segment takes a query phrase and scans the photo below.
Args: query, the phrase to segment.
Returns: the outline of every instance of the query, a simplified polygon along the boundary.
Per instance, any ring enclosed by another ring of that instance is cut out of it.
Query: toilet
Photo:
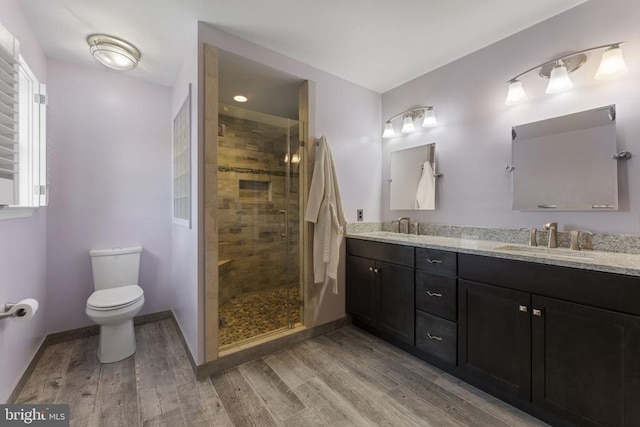
[[[135,353],[136,345],[133,323],[133,318],[141,309],[144,303],[144,291],[138,286],[140,257],[143,247],[131,247],[127,248],[103,249],[94,249],[89,252],[91,259],[95,292],[87,299],[86,314],[92,321],[100,326],[98,357],[101,363],[110,363],[125,359]]]

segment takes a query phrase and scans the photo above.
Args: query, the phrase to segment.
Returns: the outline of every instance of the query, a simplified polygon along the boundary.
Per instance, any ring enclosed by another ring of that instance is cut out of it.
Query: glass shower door
[[[219,121],[221,130],[218,140],[218,182],[219,326],[218,343],[220,348],[260,338],[271,333],[293,327],[300,320],[300,216],[299,177],[300,155],[298,138],[299,126],[296,121],[230,107],[220,109]]]

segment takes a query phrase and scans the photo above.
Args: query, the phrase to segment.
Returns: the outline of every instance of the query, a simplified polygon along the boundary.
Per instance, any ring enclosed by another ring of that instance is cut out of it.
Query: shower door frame
[[[203,64],[198,69],[198,84],[202,89],[198,90],[197,109],[198,144],[194,147],[194,158],[198,158],[197,179],[197,205],[194,209],[197,213],[195,232],[197,236],[197,273],[198,293],[197,322],[197,335],[196,364],[212,362],[220,357],[218,345],[218,251],[217,243],[218,233],[215,218],[217,210],[217,174],[204,172],[217,169],[219,83],[218,74],[218,47],[201,41],[199,47]],[[305,79],[299,86],[299,109],[298,120],[303,126],[300,136],[300,149],[302,156],[300,167],[300,217],[301,225],[300,276],[301,296],[303,303],[301,310],[301,330],[315,326],[318,307],[318,297],[309,284],[313,283],[312,260],[312,247],[313,225],[304,221],[304,210],[307,204],[311,177],[309,168],[313,161],[313,153],[310,142],[310,135],[315,134],[315,83]]]

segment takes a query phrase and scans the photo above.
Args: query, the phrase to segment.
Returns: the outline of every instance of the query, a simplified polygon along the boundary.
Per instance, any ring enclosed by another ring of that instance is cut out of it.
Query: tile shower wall
[[[288,228],[291,237],[289,246],[283,237],[285,216],[281,211],[286,209],[285,192],[285,158],[287,139],[286,128],[220,115],[219,124],[224,126],[224,135],[218,137],[218,200],[219,264],[219,301],[220,305],[239,295],[284,287],[297,283],[299,276],[298,260],[299,256],[299,218],[298,165],[292,165],[291,185]],[[291,139],[297,142],[297,135],[292,134]],[[286,265],[288,260],[292,260],[291,266]]]

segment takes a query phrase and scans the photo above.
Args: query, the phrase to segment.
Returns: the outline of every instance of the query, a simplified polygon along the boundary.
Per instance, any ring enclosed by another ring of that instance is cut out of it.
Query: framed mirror
[[[611,158],[617,151],[616,137],[615,104],[603,107],[532,123],[512,127],[513,210],[528,211],[597,211],[618,209],[617,161]]]
[[[391,153],[390,180],[390,210],[435,210],[435,202],[436,167],[435,162],[435,142],[425,145],[397,151]]]

